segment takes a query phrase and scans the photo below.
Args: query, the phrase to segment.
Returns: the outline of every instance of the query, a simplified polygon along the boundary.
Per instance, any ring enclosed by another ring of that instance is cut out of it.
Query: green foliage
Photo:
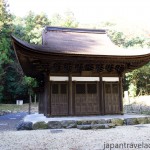
[[[34,78],[29,77],[25,76],[23,79],[24,86],[25,84],[28,88],[28,94],[33,95],[34,91],[33,93],[33,88],[37,87],[38,85],[36,79]]]
[[[134,48],[132,47],[137,48],[142,48],[147,47],[149,43],[148,39],[144,38],[145,37],[141,37],[135,36],[136,37],[128,35],[124,35],[124,33],[119,31],[114,30],[110,30],[108,33],[109,36],[113,42],[117,45],[121,47],[127,48],[131,47]]]
[[[62,22],[62,26],[67,27],[72,27],[76,28],[78,25],[78,23],[75,18],[73,13],[69,11],[68,10],[65,14],[65,16]]]
[[[50,25],[50,22],[45,14],[42,13],[38,15],[36,15],[32,12],[30,11],[28,15],[24,18],[25,22],[24,34],[25,36],[24,35],[23,40],[27,41],[31,43],[38,44],[42,44],[42,31],[45,26]]]
[[[119,46],[124,46],[125,45],[125,41],[126,39],[123,33],[121,32],[117,32],[113,30],[110,30],[108,33],[109,36],[114,43]]]
[[[128,89],[130,93],[130,96],[145,95],[149,95],[150,93],[150,63],[140,68],[126,74],[125,77],[125,90],[127,90]],[[110,30],[108,33],[111,39],[116,45],[127,48],[132,47],[136,54],[136,48],[146,48],[150,46],[150,40],[142,36],[140,37],[134,36],[136,37],[129,35],[125,35],[121,32],[116,31],[114,30]]]
[[[71,11],[66,11],[68,12],[65,12],[64,16],[62,16],[59,14],[55,14],[51,19],[51,25],[53,26],[57,26],[70,27],[74,27],[74,28],[78,27],[78,23],[79,24],[76,20],[75,16],[74,15]]]
[[[125,42],[124,47],[128,47],[126,48],[131,47],[138,47],[136,48],[140,47],[144,47],[144,43],[145,39],[140,37],[136,37],[129,39]]]
[[[17,18],[17,17],[11,15],[7,10],[8,10],[8,6],[4,0],[0,0],[0,37],[1,35],[0,42],[0,102],[3,102],[8,103],[6,102],[11,102],[17,98],[20,98],[26,95],[27,95],[28,90],[27,89],[27,85],[23,84],[23,73],[20,67],[20,66],[16,60],[16,57],[12,48],[10,36],[12,32],[14,32],[19,36],[24,36],[24,31],[23,33],[24,26],[21,18]],[[13,22],[13,19],[18,21],[14,22]]]
[[[139,95],[150,95],[150,63],[140,68],[135,70],[130,73],[128,73],[126,74],[126,78],[129,82],[130,84],[130,88],[128,89],[132,89],[132,90],[134,93],[133,97],[134,96]],[[133,85],[135,87],[133,90]]]
[[[52,18],[51,19],[51,25],[54,26],[60,26],[62,21],[62,16],[59,14],[54,14]]]
[[[9,102],[10,101],[11,103],[11,100],[15,100],[15,99],[19,98],[19,99],[26,96],[27,92],[27,86],[23,84],[23,74],[21,69],[16,62],[12,62],[14,63],[11,63],[11,65],[9,65],[5,75],[6,76],[4,88],[4,93],[3,91],[5,98],[4,96],[5,102]]]
[[[11,56],[10,39],[10,34],[12,30],[12,25],[11,21],[12,17],[7,10],[8,5],[6,3],[4,0],[0,0],[0,102],[1,102],[3,98],[3,94],[5,82],[6,77],[5,73],[6,74],[7,65],[10,63],[11,63]]]
[[[30,43],[37,44],[42,44],[42,31],[45,26],[50,25],[50,22],[46,15],[43,13],[42,13],[38,15],[34,14],[31,10],[25,18],[22,18],[14,17],[14,30],[15,28],[14,32],[15,36],[16,36],[21,39]]]

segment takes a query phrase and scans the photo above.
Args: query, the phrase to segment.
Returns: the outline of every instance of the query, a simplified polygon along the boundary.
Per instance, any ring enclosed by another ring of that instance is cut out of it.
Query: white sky
[[[75,15],[76,19],[81,23],[98,23],[102,21],[121,20],[128,21],[126,22],[143,23],[149,25],[150,25],[150,0],[7,0],[10,5],[10,12],[11,12],[18,16],[23,16],[27,14],[27,12],[31,10],[36,13],[43,12],[45,12],[50,18],[53,14],[57,13],[62,14],[68,10],[72,11]]]

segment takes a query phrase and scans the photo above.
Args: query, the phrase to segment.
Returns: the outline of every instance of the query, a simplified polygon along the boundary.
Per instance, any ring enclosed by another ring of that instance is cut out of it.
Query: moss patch
[[[147,120],[149,124],[150,122],[150,117],[147,117]]]
[[[124,120],[123,119],[119,119],[115,118],[116,119],[111,119],[111,123],[117,126],[122,126],[124,124]]]
[[[137,118],[138,123],[141,124],[147,124],[148,122],[148,118],[146,117],[140,117],[142,118]]]
[[[37,122],[33,124],[33,130],[42,129],[48,129],[48,124],[43,121],[41,122]]]

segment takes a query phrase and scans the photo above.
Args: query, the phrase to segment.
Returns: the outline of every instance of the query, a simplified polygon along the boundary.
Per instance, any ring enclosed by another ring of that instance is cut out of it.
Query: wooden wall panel
[[[117,82],[104,82],[104,93],[105,109],[105,114],[116,114],[120,113],[120,106],[119,91],[119,83]]]
[[[63,83],[55,82],[56,83],[52,83],[51,90],[51,115],[55,115],[57,116],[64,115],[68,115],[68,85],[67,83]]]
[[[96,82],[76,82],[75,87],[75,115],[85,115],[100,114],[99,107],[100,103],[99,102],[99,84]],[[88,88],[88,86],[90,86],[91,85],[95,85],[96,88],[96,92],[92,91],[94,89],[92,88]],[[79,88],[81,89],[76,89]],[[89,89],[89,92],[88,90]]]

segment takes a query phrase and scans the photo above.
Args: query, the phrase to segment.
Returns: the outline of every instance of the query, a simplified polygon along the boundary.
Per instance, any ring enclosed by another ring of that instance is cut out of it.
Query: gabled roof
[[[111,55],[123,56],[140,55],[150,53],[150,49],[135,50],[125,49],[119,47],[114,44],[107,35],[107,34],[106,30],[85,29],[73,28],[52,27],[46,27],[42,34],[43,44],[46,47],[44,48],[49,47],[49,51],[53,52],[73,54],[102,55]]]
[[[83,66],[83,70],[86,70],[86,66],[89,65],[89,66],[94,65],[94,71],[96,71],[96,66],[100,64],[105,66],[103,68],[104,73],[110,65],[116,72],[118,66],[125,68],[120,71],[125,72],[142,66],[150,61],[150,49],[133,50],[129,49],[124,49],[117,46],[113,44],[107,35],[105,30],[83,29],[73,28],[51,27],[46,27],[42,34],[43,41],[43,45],[30,44],[12,36],[13,43],[16,54],[23,69],[26,74],[35,76],[44,70],[55,70],[55,64],[61,63],[61,68],[65,66],[68,61],[72,66],[73,69],[77,65],[85,66],[85,69]],[[45,67],[43,70],[43,66]]]
[[[92,55],[101,55],[120,56],[132,56],[148,54],[150,53],[150,49],[138,49],[134,50],[121,48],[115,45],[109,38],[105,30],[101,30],[77,29],[70,28],[46,27],[42,34],[43,45],[40,45],[30,44],[26,42],[20,40],[14,37],[13,38],[21,44],[25,46],[30,49],[37,51],[53,53],[75,54]]]

